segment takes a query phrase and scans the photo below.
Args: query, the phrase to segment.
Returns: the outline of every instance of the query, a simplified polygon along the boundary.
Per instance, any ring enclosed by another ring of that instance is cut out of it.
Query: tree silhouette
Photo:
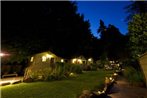
[[[49,50],[62,57],[69,58],[75,55],[81,54],[86,55],[90,49],[89,48],[92,42],[93,36],[92,34],[91,34],[89,21],[84,21],[84,16],[78,13],[77,12],[77,7],[75,2],[66,1],[64,2],[50,2],[44,1],[34,2],[30,1],[30,2],[25,1],[19,2],[20,1],[14,2],[10,1],[8,2],[2,2],[2,50],[9,51],[12,55],[13,53],[13,60],[12,62],[16,61],[20,61],[21,62],[22,60],[27,58],[27,57],[37,53]]]
[[[129,42],[128,44],[130,53],[129,51],[129,60],[131,64],[129,65],[131,65],[137,69],[140,69],[138,62],[138,57],[147,50],[146,43],[147,45],[147,35],[146,37],[147,33],[146,29],[147,27],[147,20],[146,22],[147,18],[146,19],[147,15],[147,2],[145,1],[134,1],[134,2],[126,7],[127,13],[130,15],[126,18],[128,18],[128,28],[129,32],[128,33]]]
[[[126,17],[126,21],[128,21],[128,22],[132,20],[132,19],[135,14],[139,14],[146,13],[147,11],[147,1],[132,1],[130,5],[129,3],[129,5],[125,7],[126,13],[130,14]]]
[[[114,25],[110,24],[109,24],[107,28],[102,20],[100,20],[100,27],[98,29],[98,33],[100,33],[100,37],[102,50],[103,51],[101,55],[106,57],[107,59],[107,57],[112,60],[117,60],[123,58],[121,57],[122,55],[125,51],[125,46],[126,48],[125,43],[125,39],[124,35],[121,34],[118,28],[117,29]]]

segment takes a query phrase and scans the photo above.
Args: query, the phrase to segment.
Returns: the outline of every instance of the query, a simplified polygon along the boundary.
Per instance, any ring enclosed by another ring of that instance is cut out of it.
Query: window
[[[46,58],[47,60],[46,56],[42,56],[42,62],[46,62]]]

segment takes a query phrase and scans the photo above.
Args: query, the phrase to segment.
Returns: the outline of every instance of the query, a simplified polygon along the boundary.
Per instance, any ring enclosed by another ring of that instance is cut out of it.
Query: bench
[[[19,75],[16,73],[12,73],[14,74],[6,74],[2,76],[2,78],[6,77],[10,77],[14,76],[17,77]]]

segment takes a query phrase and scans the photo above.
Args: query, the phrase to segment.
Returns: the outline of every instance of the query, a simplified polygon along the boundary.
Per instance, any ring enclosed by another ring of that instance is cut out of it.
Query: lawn
[[[1,97],[4,98],[76,98],[78,94],[79,94],[83,91],[82,90],[86,89],[90,90],[96,88],[94,87],[99,87],[103,84],[105,75],[106,76],[110,76],[110,73],[112,73],[112,71],[106,71],[101,70],[97,71],[92,71],[84,72],[84,73],[79,75],[75,78],[73,78],[66,80],[55,81],[43,82],[24,83],[17,84],[5,86],[0,87],[1,89]]]

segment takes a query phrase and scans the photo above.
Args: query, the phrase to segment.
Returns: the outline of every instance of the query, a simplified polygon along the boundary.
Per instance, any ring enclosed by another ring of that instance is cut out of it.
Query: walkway
[[[116,83],[112,89],[112,93],[109,95],[113,98],[147,98],[147,88],[135,87],[129,85],[129,84],[124,78],[120,77],[117,81],[117,85]]]

